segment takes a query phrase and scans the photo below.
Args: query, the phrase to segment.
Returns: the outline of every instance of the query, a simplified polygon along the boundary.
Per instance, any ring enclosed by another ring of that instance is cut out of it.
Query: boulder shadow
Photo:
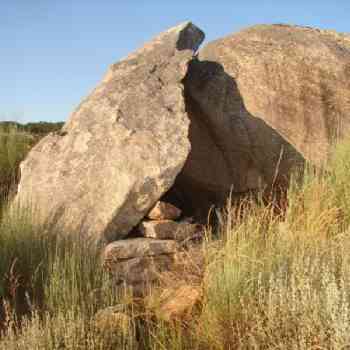
[[[220,63],[209,61],[199,61],[196,57],[189,65],[188,72],[183,82],[187,114],[190,118],[189,139],[191,143],[191,150],[183,169],[178,175],[172,188],[162,198],[181,208],[186,216],[193,216],[200,221],[206,220],[210,207],[215,206],[221,207],[226,204],[227,199],[232,193],[232,198],[238,200],[253,193],[262,193],[266,202],[274,200],[277,206],[283,206],[287,189],[292,176],[300,180],[305,164],[305,158],[288,140],[262,118],[254,115],[248,111],[236,80],[226,72]]]

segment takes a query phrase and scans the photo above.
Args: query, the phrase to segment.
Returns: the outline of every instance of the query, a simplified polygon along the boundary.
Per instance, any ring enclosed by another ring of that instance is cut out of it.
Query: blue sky
[[[180,22],[191,20],[206,32],[207,41],[223,36],[248,26],[260,23],[284,23],[306,25],[346,32],[350,32],[350,0],[296,0],[292,1],[278,0],[230,0],[178,0],[174,1],[158,0],[139,1],[133,0],[0,0],[0,120],[35,121],[43,120],[48,121],[66,120],[69,115],[79,103],[94,87],[102,77],[109,65],[137,48],[158,33]]]

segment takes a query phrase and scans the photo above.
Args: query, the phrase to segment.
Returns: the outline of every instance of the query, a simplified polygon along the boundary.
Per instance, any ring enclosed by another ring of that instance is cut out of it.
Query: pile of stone
[[[167,239],[174,240],[181,243],[194,239],[198,236],[200,227],[198,224],[194,224],[192,218],[185,218],[181,220],[181,210],[169,203],[158,201],[154,208],[148,213],[146,220],[143,220],[139,226],[139,231],[142,237],[161,239]]]
[[[138,225],[126,239],[116,241],[108,244],[104,250],[103,257],[105,266],[109,269],[118,285],[132,289],[135,295],[145,295],[154,282],[158,281],[162,273],[175,269],[177,264],[181,264],[180,258],[183,251],[188,248],[190,244],[200,241],[203,236],[203,226],[191,222],[190,218],[181,218],[181,210],[169,203],[158,201],[142,222]]]

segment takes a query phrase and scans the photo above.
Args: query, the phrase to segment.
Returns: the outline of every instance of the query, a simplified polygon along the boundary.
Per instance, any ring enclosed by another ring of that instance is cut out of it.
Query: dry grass
[[[145,309],[141,315],[135,307],[127,334],[115,328],[103,333],[94,326],[94,315],[98,309],[124,302],[116,297],[116,292],[99,264],[98,252],[82,239],[58,239],[55,232],[32,224],[32,219],[20,211],[4,215],[0,228],[0,293],[4,306],[5,326],[0,343],[0,349],[12,350],[35,349],[214,349],[343,349],[350,345],[350,171],[350,142],[339,146],[326,170],[316,172],[307,168],[302,185],[292,181],[288,194],[288,208],[280,217],[272,207],[255,201],[246,201],[233,208],[229,206],[222,211],[223,223],[216,233],[208,228],[207,239],[203,248],[204,256],[204,268],[196,265],[195,258],[188,266],[198,285],[201,275],[204,294],[201,309],[188,321],[169,324],[159,321]],[[18,313],[14,314],[14,297],[11,292],[22,288],[27,311],[19,328]]]

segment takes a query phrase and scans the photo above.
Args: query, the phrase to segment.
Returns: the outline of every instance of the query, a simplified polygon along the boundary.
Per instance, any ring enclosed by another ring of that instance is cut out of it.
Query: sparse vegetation
[[[18,181],[19,175],[19,163],[22,161],[29,150],[35,142],[34,138],[31,134],[18,130],[15,126],[8,129],[0,127],[0,205],[9,194],[12,186]]]
[[[53,132],[57,131],[61,129],[64,123],[62,122],[34,122],[25,124],[21,124],[16,122],[10,121],[3,121],[5,122],[0,122],[0,127],[4,132],[8,132],[11,130],[15,129],[22,132],[25,132],[34,136],[42,136],[48,134],[49,132]]]
[[[302,184],[292,181],[288,193],[288,206],[284,213],[277,215],[272,205],[247,200],[233,208],[229,205],[223,211],[224,223],[215,233],[208,227],[207,238],[203,248],[206,262],[205,276],[202,284],[204,295],[199,312],[186,322],[167,324],[157,320],[146,310],[142,310],[125,295],[118,295],[100,263],[98,251],[87,241],[74,236],[62,235],[57,228],[36,225],[34,217],[19,209],[6,207],[0,225],[0,349],[12,350],[33,349],[223,349],[342,349],[350,343],[350,208],[350,141],[339,145],[326,170],[306,170]],[[8,178],[15,179],[19,160],[23,158],[30,136],[19,132],[15,137],[10,133],[0,138],[1,183],[9,183]],[[132,317],[127,331],[113,328],[103,331],[95,327],[94,315],[100,308],[121,304],[128,309]]]
[[[14,188],[19,179],[19,165],[31,148],[43,137],[50,132],[56,131],[61,129],[63,123],[49,123],[45,122],[35,123],[21,124],[14,122],[0,122],[0,213],[1,211],[1,204]]]

